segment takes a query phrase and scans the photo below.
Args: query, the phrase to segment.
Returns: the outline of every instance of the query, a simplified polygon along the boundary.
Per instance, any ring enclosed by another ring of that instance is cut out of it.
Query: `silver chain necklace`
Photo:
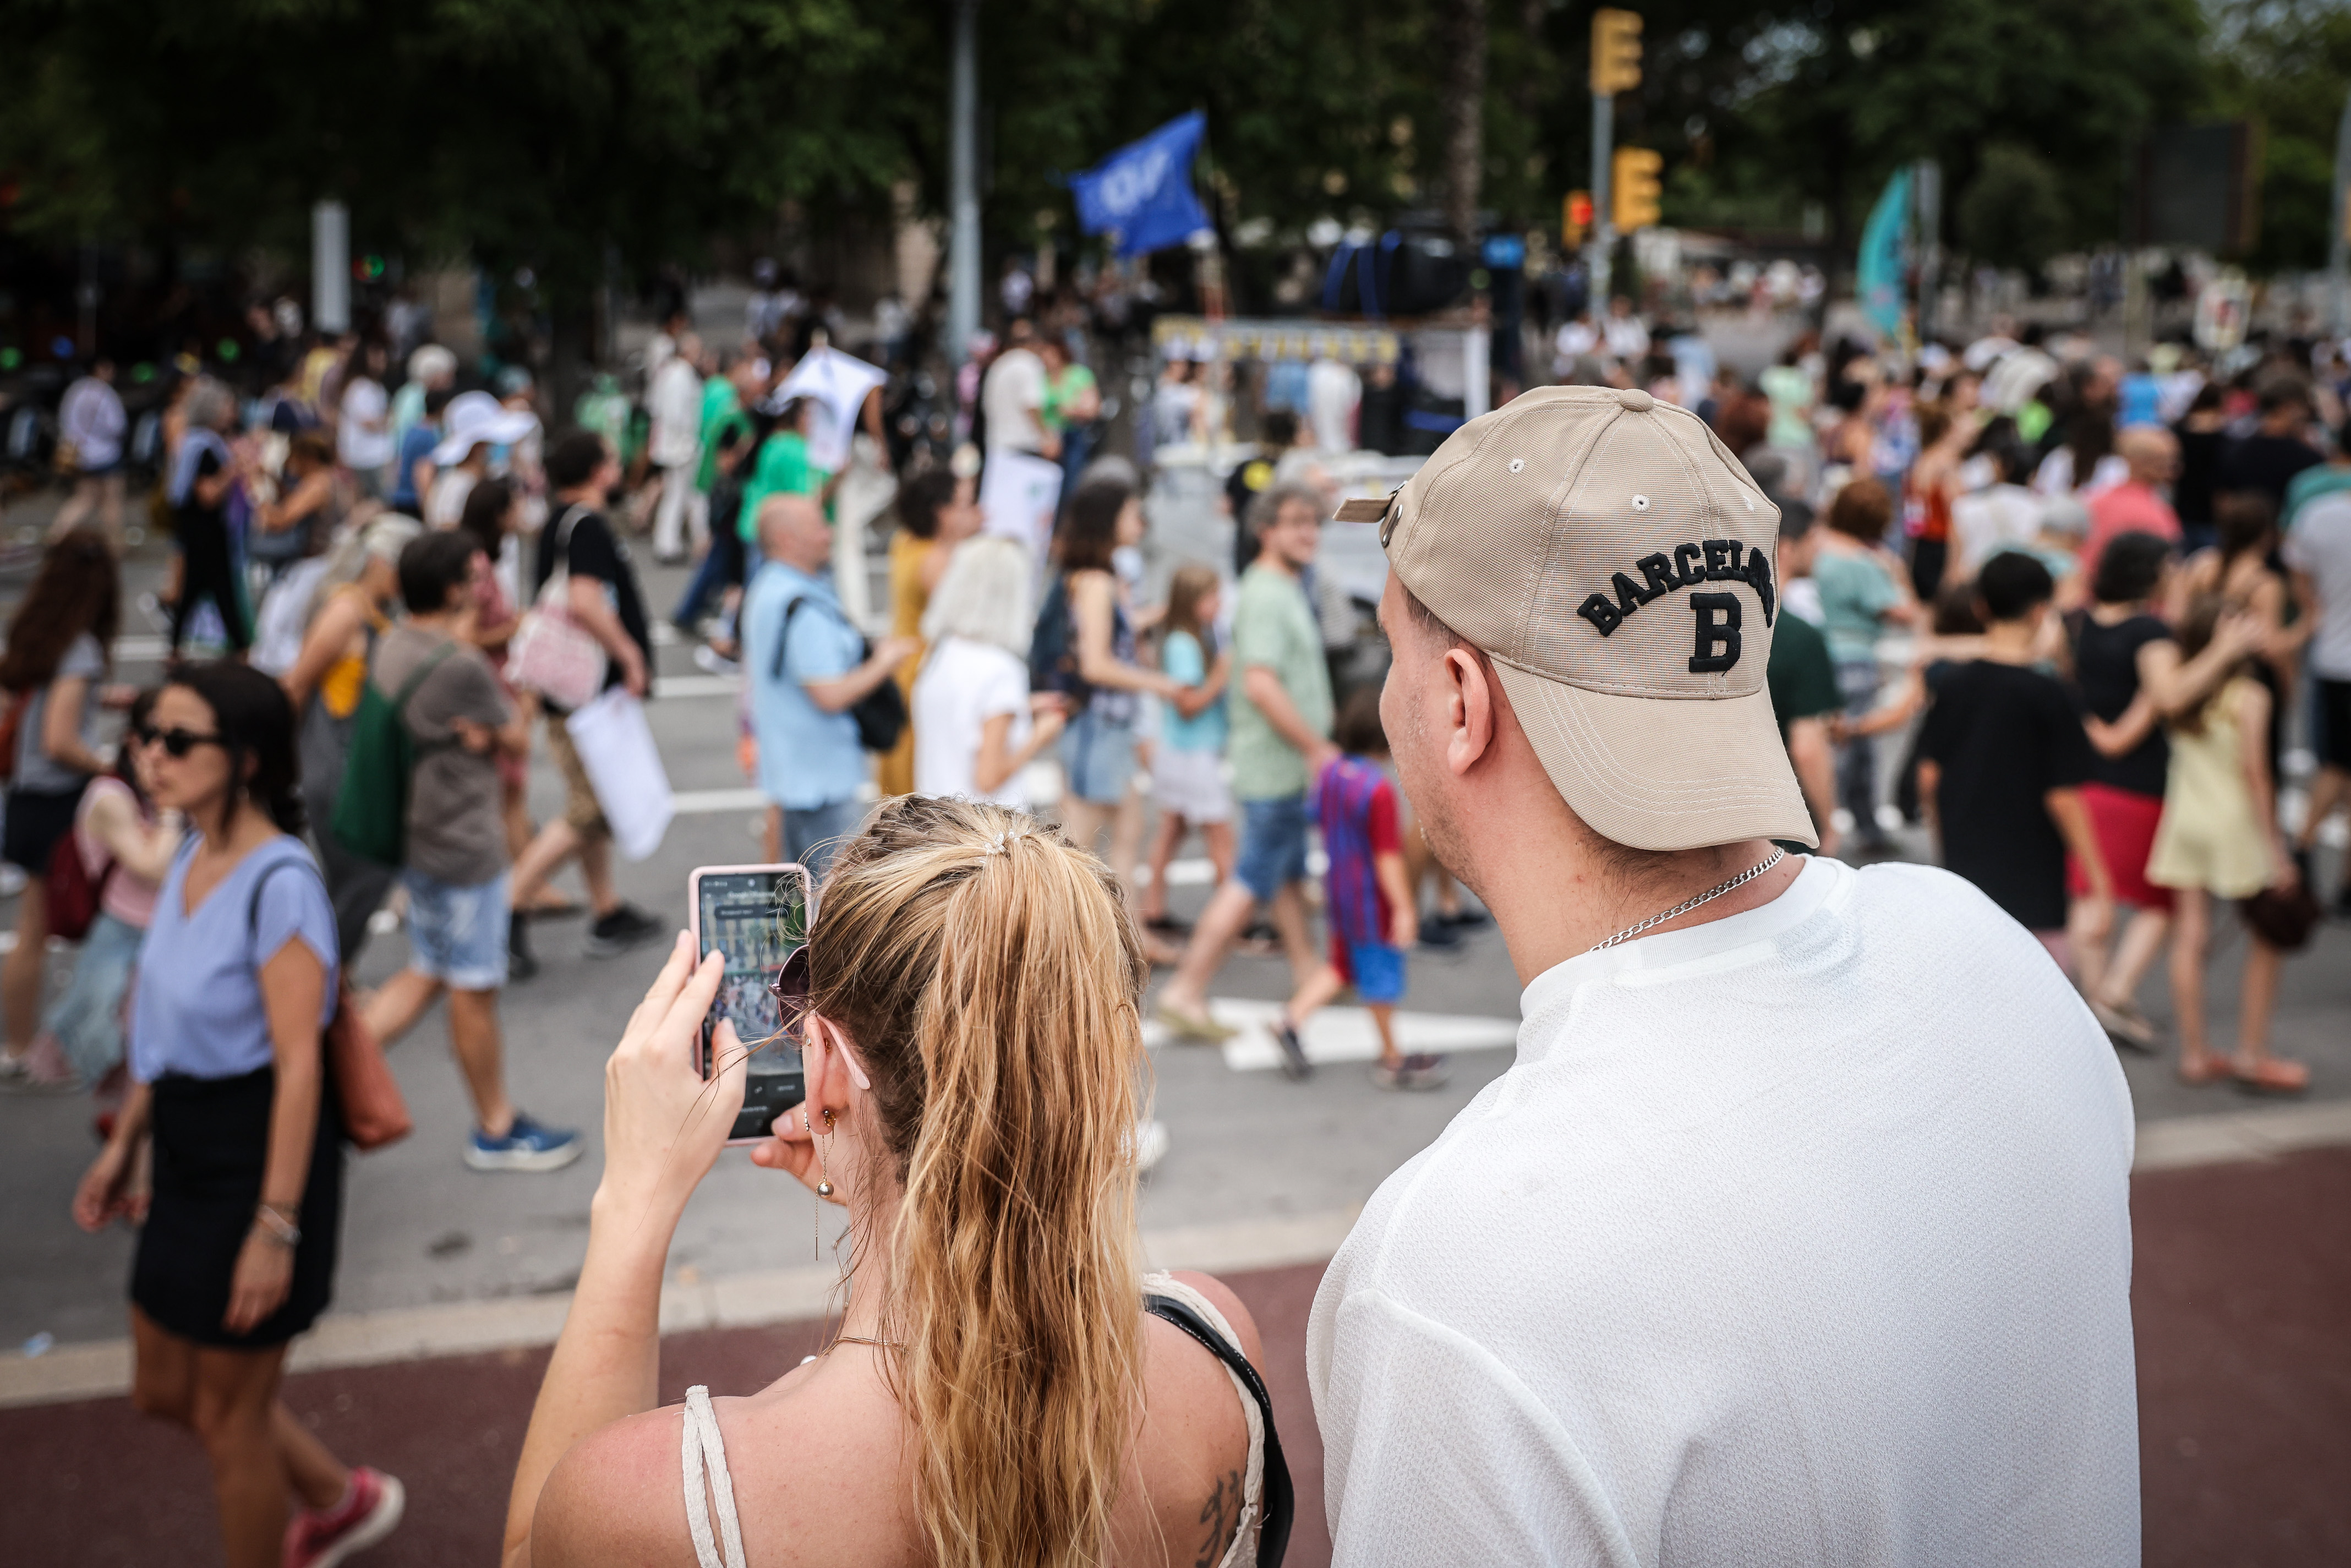
[[[1618,932],[1591,947],[1587,952],[1598,952],[1610,948],[1684,915],[1729,893],[1774,867],[1785,858],[1785,852],[1776,847],[1766,859],[1707,891],[1659,914]]]

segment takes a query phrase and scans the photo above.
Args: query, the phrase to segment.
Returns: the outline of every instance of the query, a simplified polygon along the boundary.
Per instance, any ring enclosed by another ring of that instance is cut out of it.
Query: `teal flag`
[[[1899,336],[1905,295],[1907,221],[1912,199],[1913,172],[1906,165],[1894,174],[1872,211],[1862,236],[1856,267],[1857,294],[1864,314],[1879,331],[1889,338]]]

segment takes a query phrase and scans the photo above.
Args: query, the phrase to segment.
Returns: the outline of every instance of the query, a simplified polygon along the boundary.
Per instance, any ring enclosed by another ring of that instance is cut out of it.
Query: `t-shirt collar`
[[[1534,977],[1521,992],[1521,1018],[1530,1019],[1561,1001],[1581,986],[1635,971],[1656,971],[1712,958],[1743,946],[1765,945],[1805,921],[1855,874],[1852,868],[1834,859],[1808,855],[1799,875],[1767,904],[1695,926],[1642,937],[1604,951],[1589,951],[1559,963]],[[1522,1058],[1530,1042],[1521,1040]]]

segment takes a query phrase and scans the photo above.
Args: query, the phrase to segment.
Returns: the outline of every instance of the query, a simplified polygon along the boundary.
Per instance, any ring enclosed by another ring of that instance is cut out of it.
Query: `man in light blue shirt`
[[[760,503],[756,527],[764,559],[747,587],[740,619],[760,789],[770,803],[767,843],[768,860],[798,862],[821,879],[837,844],[855,831],[862,811],[857,795],[870,775],[852,709],[921,649],[919,639],[887,637],[868,654],[863,637],[843,611],[830,576],[832,536],[815,500],[803,495],[774,495]]]

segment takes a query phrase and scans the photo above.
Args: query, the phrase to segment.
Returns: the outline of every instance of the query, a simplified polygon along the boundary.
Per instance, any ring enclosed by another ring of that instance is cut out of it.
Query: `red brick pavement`
[[[2351,1150],[2328,1150],[2264,1164],[2180,1170],[2141,1176],[2135,1186],[2137,1321],[2147,1563],[2228,1567],[2351,1563]],[[288,1402],[341,1455],[379,1464],[403,1478],[411,1496],[407,1521],[391,1542],[360,1560],[370,1568],[494,1563],[512,1466],[546,1355],[539,1351],[319,1372],[289,1379]],[[112,1399],[0,1412],[0,1448],[9,1473],[0,1497],[0,1559],[26,1567],[218,1563],[206,1469],[193,1442]],[[1301,1506],[1289,1562],[1321,1568],[1330,1552],[1321,1506],[1321,1455],[1301,1362],[1304,1329],[1319,1265],[1232,1276],[1273,1350],[1268,1378]],[[816,1347],[817,1329],[805,1325],[679,1335],[664,1345],[663,1398],[673,1401],[696,1381],[722,1389],[754,1388]]]

